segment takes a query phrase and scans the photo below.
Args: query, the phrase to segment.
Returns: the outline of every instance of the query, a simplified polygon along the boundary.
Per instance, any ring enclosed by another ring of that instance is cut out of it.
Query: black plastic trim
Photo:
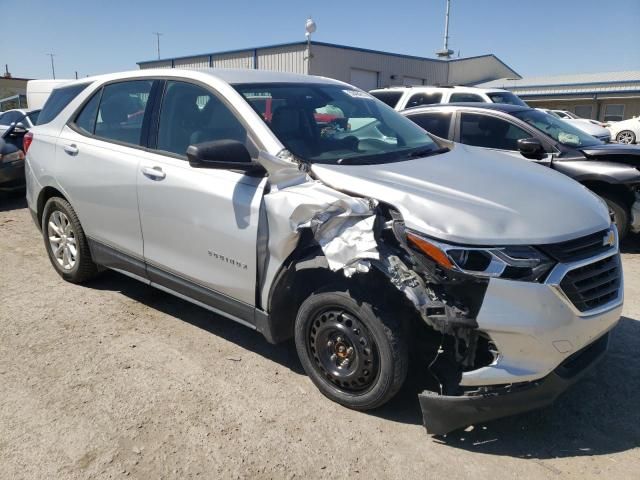
[[[165,287],[177,293],[181,294],[206,305],[229,314],[251,325],[255,325],[255,320],[254,315],[255,307],[244,303],[213,290],[197,284],[154,266],[147,264],[147,275],[151,282]]]
[[[429,434],[436,435],[443,435],[464,427],[538,409],[550,405],[566,390],[581,378],[602,359],[608,348],[609,333],[607,333],[591,344],[568,358],[553,372],[540,380],[507,386],[492,388],[485,393],[474,395],[450,396],[440,395],[431,391],[425,391],[418,395],[423,417],[423,423]]]
[[[121,252],[114,248],[96,240],[88,238],[89,246],[93,260],[96,264],[106,267],[121,270],[128,272],[143,278],[147,278],[147,275],[144,261],[128,254]]]

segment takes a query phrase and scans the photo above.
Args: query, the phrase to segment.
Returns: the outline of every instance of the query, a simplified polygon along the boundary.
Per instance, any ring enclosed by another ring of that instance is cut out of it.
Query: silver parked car
[[[426,388],[419,396],[427,430],[435,434],[549,404],[606,351],[608,335],[619,319],[624,297],[616,231],[602,201],[579,184],[558,173],[505,155],[430,137],[416,125],[370,95],[347,84],[323,78],[262,71],[160,69],[116,74],[85,79],[54,90],[29,136],[26,166],[28,203],[54,268],[65,280],[84,283],[106,266],[260,331],[272,343],[294,338],[303,368],[325,396],[347,407],[364,410],[380,407],[396,394],[406,378],[409,362],[418,362]]]

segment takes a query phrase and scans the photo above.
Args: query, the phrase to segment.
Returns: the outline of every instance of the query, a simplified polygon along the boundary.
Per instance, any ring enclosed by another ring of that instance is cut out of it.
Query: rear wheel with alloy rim
[[[66,280],[75,283],[81,283],[95,276],[99,270],[92,259],[85,235],[76,213],[67,201],[57,196],[49,199],[45,205],[42,220],[42,231],[45,245],[50,261],[60,276]]]
[[[616,135],[616,141],[620,143],[627,144],[631,144],[635,143],[636,139],[636,137],[635,133],[629,130],[623,130]]]
[[[297,316],[295,328],[295,341],[299,357],[307,374],[325,396],[347,407],[362,410],[375,408],[385,403],[395,395],[405,380],[408,364],[407,346],[398,318],[373,308],[371,304],[358,298],[354,299],[349,293],[334,291],[313,294],[302,303]]]

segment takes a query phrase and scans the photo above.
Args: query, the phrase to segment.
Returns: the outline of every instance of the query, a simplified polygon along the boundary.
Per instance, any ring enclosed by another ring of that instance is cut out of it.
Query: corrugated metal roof
[[[515,78],[520,75],[512,68],[493,54],[488,54],[445,60],[396,53],[369,49],[325,42],[311,41],[312,45],[318,45],[361,52],[378,54],[408,59],[413,59],[444,63],[455,62],[463,62],[474,59],[486,57],[492,57],[503,65],[508,69],[513,72]],[[139,66],[147,64],[151,64],[159,62],[193,58],[193,57],[210,56],[215,56],[267,49],[307,45],[303,40],[298,42],[293,42],[254,47],[224,51],[212,52],[201,54],[191,55],[155,60],[151,60],[136,62]]]
[[[486,88],[505,88],[514,91],[517,89],[531,89],[543,87],[559,87],[563,90],[567,87],[591,87],[598,86],[607,87],[622,83],[635,84],[640,84],[640,70],[633,70],[631,71],[607,72],[564,75],[529,77],[525,77],[521,79],[503,78],[479,84],[476,86]]]

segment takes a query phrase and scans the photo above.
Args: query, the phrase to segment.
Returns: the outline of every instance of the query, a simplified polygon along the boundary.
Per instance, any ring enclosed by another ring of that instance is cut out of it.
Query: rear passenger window
[[[189,145],[218,140],[236,140],[246,145],[247,133],[244,127],[231,111],[211,92],[199,86],[183,82],[173,81],[167,81],[160,114],[157,144],[158,150],[184,155]]]
[[[452,93],[452,94],[449,100],[450,103],[457,102],[485,102],[485,99],[478,95],[469,93]]]
[[[86,133],[94,134],[99,102],[102,93],[102,89],[99,89],[85,105],[75,121],[75,125]]]
[[[136,145],[141,145],[141,134],[146,105],[148,100],[152,84],[152,80],[136,80],[106,85],[103,90],[95,123],[94,134],[101,138]]]
[[[44,105],[38,118],[38,125],[49,123],[79,94],[91,83],[83,83],[81,84],[75,84],[67,87],[57,88],[53,90]]]
[[[423,105],[437,104],[441,102],[442,97],[442,93],[436,92],[431,93],[418,93],[411,96],[407,103],[406,108],[416,107]]]
[[[408,117],[412,121],[430,133],[442,138],[448,138],[449,131],[452,115],[452,113],[436,112],[428,113],[416,115],[412,115]]]
[[[518,151],[517,140],[532,137],[529,133],[517,126],[505,120],[490,116],[480,114],[464,113],[461,116],[460,129],[460,142],[464,144],[486,148]]]

